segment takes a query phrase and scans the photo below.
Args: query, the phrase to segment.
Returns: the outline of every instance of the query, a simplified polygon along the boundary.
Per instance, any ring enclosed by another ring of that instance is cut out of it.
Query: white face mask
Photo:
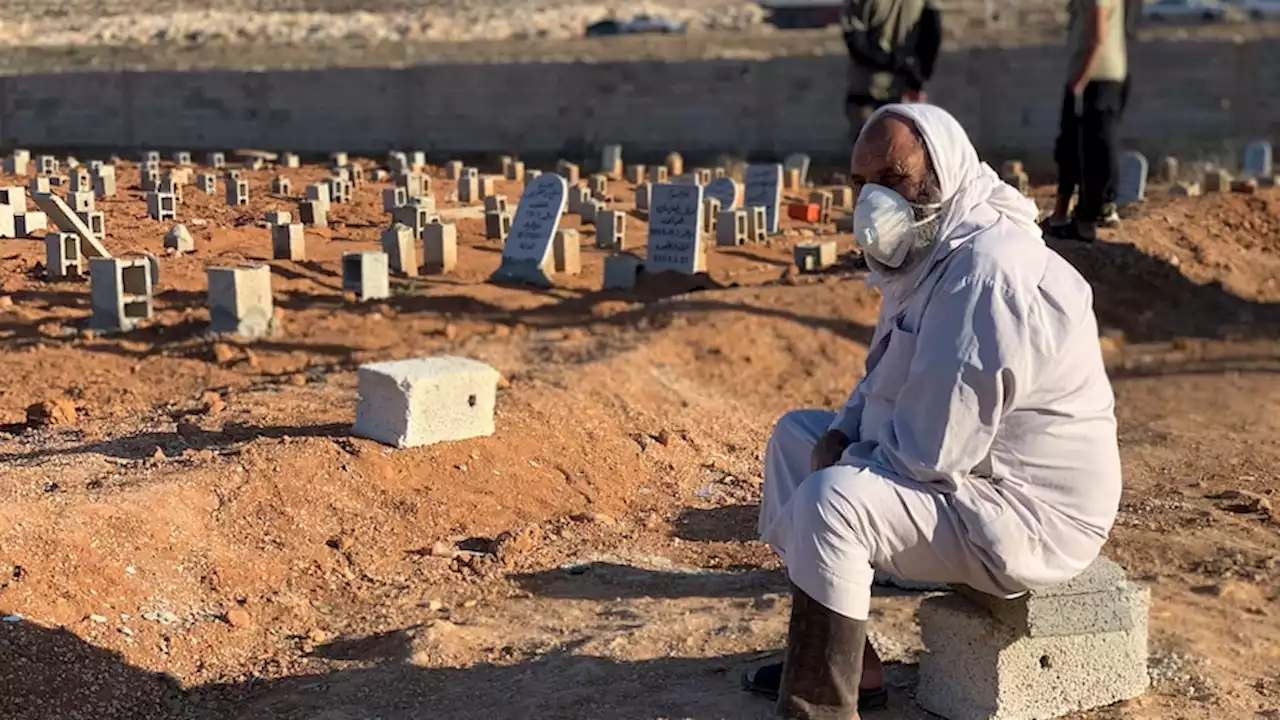
[[[941,204],[913,205],[894,190],[874,183],[868,183],[863,186],[856,202],[853,215],[853,229],[855,241],[868,258],[887,268],[896,269],[902,266],[912,248],[922,239],[919,230],[939,216]],[[929,217],[917,220],[916,209],[935,210]]]

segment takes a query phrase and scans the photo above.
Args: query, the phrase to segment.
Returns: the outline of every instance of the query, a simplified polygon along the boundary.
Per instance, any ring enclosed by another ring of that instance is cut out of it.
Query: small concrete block
[[[148,192],[154,192],[158,190],[162,175],[158,170],[152,169],[143,169],[140,174],[140,186],[143,191]]]
[[[1123,570],[1111,560],[1100,556],[1077,577],[1066,583],[1048,589],[1036,591],[1011,599],[999,598],[965,588],[957,588],[963,595],[1018,632],[1031,637],[1040,637],[1130,630],[1133,626],[1133,618],[1126,598],[1138,590],[1127,581]]]
[[[1244,194],[1255,194],[1258,188],[1258,182],[1254,177],[1233,180],[1230,186],[1232,192]]]
[[[477,202],[481,199],[479,183],[476,178],[464,176],[460,178],[457,183],[457,202],[464,204],[472,204]]]
[[[510,181],[519,181],[525,176],[525,163],[521,161],[512,161],[512,163],[508,166],[504,175],[505,178]]]
[[[178,254],[192,252],[195,250],[194,240],[186,226],[182,224],[177,224],[170,229],[164,236],[163,246],[168,249],[174,249]]]
[[[13,209],[7,206],[0,205],[0,238],[5,238],[10,239],[19,237],[17,233],[16,218]]]
[[[265,160],[260,157],[250,157],[245,159],[244,164],[245,168],[252,171],[257,171],[263,169],[265,165]]]
[[[643,262],[639,257],[630,254],[622,253],[605,257],[603,271],[603,289],[630,289],[636,286],[638,278],[644,267]]]
[[[504,212],[487,212],[484,214],[485,220],[485,225],[486,239],[493,240],[505,240],[510,231],[511,227],[512,217],[510,213]]]
[[[157,186],[155,192],[162,194],[168,194],[173,196],[176,204],[182,204],[181,186],[174,182],[172,178],[167,177],[163,177]]]
[[[49,195],[34,195],[32,199],[45,216],[53,221],[60,230],[67,232],[73,232],[81,237],[81,251],[84,256],[90,258],[110,256],[100,240],[78,215],[57,195]],[[45,218],[38,218],[42,222],[46,222]]]
[[[37,159],[38,172],[43,175],[52,175],[58,173],[60,166],[60,162],[57,157],[49,155],[40,155]]]
[[[278,176],[272,180],[271,189],[272,194],[281,195],[289,195],[291,191],[291,182],[288,177]]]
[[[399,173],[411,169],[409,163],[406,153],[399,151],[388,151],[386,164],[392,173]]]
[[[446,177],[451,180],[457,180],[461,178],[464,165],[461,161],[453,160],[446,163]]]
[[[606,212],[604,202],[594,198],[590,198],[582,205],[580,213],[581,221],[585,224],[595,224],[598,216]]]
[[[5,187],[0,189],[0,204],[8,207],[16,213],[25,212],[27,207],[26,192],[25,188],[19,187]]]
[[[269,226],[284,225],[292,224],[292,213],[288,211],[272,211],[265,213],[264,219]]]
[[[273,333],[275,323],[274,308],[271,286],[271,268],[265,264],[230,268],[212,267],[207,269],[208,287],[208,301],[212,332],[220,334],[231,334],[250,339],[264,337]]]
[[[665,168],[669,174],[673,176],[684,174],[683,158],[679,153],[673,152],[668,154],[664,162]]]
[[[325,183],[314,183],[307,186],[305,198],[310,201],[316,202],[322,204],[327,209],[332,200],[331,193],[331,187]]]
[[[273,259],[280,260],[302,261],[306,259],[305,228],[301,223],[284,223],[280,224],[272,224],[270,228],[272,245]]]
[[[798,190],[802,187],[800,171],[796,168],[784,169],[784,190]]]
[[[1127,597],[1127,610],[1132,617],[1132,630],[1040,637],[1025,637],[957,594],[925,598],[917,614],[927,652],[920,656],[916,701],[923,709],[951,720],[1044,720],[1112,704],[1141,695],[1148,687],[1147,612],[1150,594],[1143,588]]]
[[[329,188],[331,201],[338,204],[350,203],[353,191],[353,184],[348,180],[336,177],[325,179],[325,183]]]
[[[637,164],[624,167],[624,177],[627,182],[633,184],[639,184],[645,181],[646,175],[646,166]]]
[[[608,200],[608,176],[602,173],[598,173],[590,176],[588,180],[588,189],[592,197],[599,200]]]
[[[13,175],[20,175],[24,176],[28,174],[28,166],[29,160],[11,155],[4,158],[3,170],[6,174]]]
[[[141,157],[143,165],[148,165],[152,164],[157,165],[160,163],[161,157],[159,151],[144,151]]]
[[[52,187],[48,177],[40,176],[36,176],[31,179],[29,186],[29,190],[32,195],[39,194],[47,194],[51,192]]]
[[[710,169],[706,168],[695,168],[693,171],[693,178],[696,185],[705,186],[711,182],[712,178],[712,173]]]
[[[424,248],[424,266],[434,272],[447,273],[452,271],[457,265],[457,234],[455,225],[435,222],[426,225],[422,232]]]
[[[196,176],[196,185],[199,190],[211,195],[216,193],[217,183],[217,177],[213,174],[206,173]]]
[[[391,211],[392,223],[398,223],[411,227],[416,238],[421,236],[424,228],[430,222],[433,212],[424,207],[419,207],[415,205],[406,205]]]
[[[328,227],[327,216],[328,204],[315,200],[306,200],[299,204],[299,214],[302,223],[308,226],[315,227]]]
[[[568,188],[568,193],[566,201],[566,212],[570,214],[576,214],[581,215],[584,211],[584,207],[591,199],[588,189],[579,185],[570,185]]]
[[[852,209],[854,202],[852,188],[846,186],[842,186],[833,189],[831,192],[833,209]]]
[[[740,246],[745,244],[747,236],[747,212],[743,209],[733,209],[729,210],[721,210],[717,218],[716,241],[717,246]]]
[[[295,153],[289,152],[281,153],[279,164],[283,167],[289,169],[296,169],[301,166],[300,157]]]
[[[536,169],[526,169],[523,178],[523,183],[527,185],[541,175],[543,171]]]
[[[569,186],[574,186],[580,181],[580,167],[576,164],[561,160],[557,162],[556,172],[564,178]]]
[[[100,242],[105,239],[105,213],[101,211],[78,212],[77,214],[80,218],[89,229],[92,235]]]
[[[1205,172],[1203,179],[1203,188],[1205,193],[1222,192],[1228,192],[1233,177],[1225,170],[1218,169]]]
[[[478,178],[478,191],[481,198],[496,195],[496,179],[492,176],[487,175]]]
[[[416,208],[425,210],[433,214],[436,210],[436,204],[434,196],[428,195],[421,195],[417,196],[408,196],[406,205]]]
[[[366,181],[366,174],[363,166],[356,163],[350,163],[343,168],[354,188],[362,187]]]
[[[814,241],[797,243],[794,249],[794,260],[801,272],[817,272],[834,265],[837,260],[837,244],[833,239],[824,241]]]
[[[358,302],[389,298],[389,258],[385,252],[355,252],[342,255],[342,267],[343,289],[356,295]]]
[[[69,175],[69,190],[72,192],[92,192],[92,180],[90,174],[86,171],[81,169],[73,172]]]
[[[227,204],[232,206],[247,205],[249,201],[249,193],[247,180],[239,179],[232,182],[228,182],[226,196]]]
[[[383,250],[388,256],[388,263],[390,270],[410,277],[416,277],[418,273],[418,267],[416,249],[416,239],[417,235],[411,227],[400,223],[396,223],[382,233],[381,242]]]
[[[819,223],[826,224],[830,222],[834,199],[831,192],[823,190],[816,190],[810,193],[809,200],[809,204],[817,204],[819,207]]]
[[[402,187],[394,187],[382,189],[382,204],[385,212],[392,212],[397,208],[402,207],[407,204],[408,195],[406,189]]]
[[[14,232],[17,237],[30,237],[40,231],[45,230],[48,226],[48,219],[46,213],[39,211],[20,213],[14,215]]]
[[[764,243],[767,239],[768,226],[766,208],[762,206],[754,206],[746,208],[747,216],[747,238],[748,242],[757,243]]]
[[[652,194],[652,184],[648,182],[643,182],[636,187],[635,196],[635,207],[638,212],[647,214],[650,206]]]
[[[73,233],[65,233],[56,231],[45,234],[46,250],[46,263],[47,275],[50,280],[59,280],[71,278],[80,278],[83,274],[83,259],[80,253],[78,237]]]
[[[603,210],[598,213],[595,224],[596,232],[595,247],[601,249],[621,251],[626,249],[626,215],[623,211],[615,210]]]
[[[94,203],[95,197],[93,192],[72,192],[68,194],[69,203],[74,212],[92,212],[95,208]]]
[[[90,326],[96,330],[110,332],[122,332],[132,330],[140,323],[151,318],[153,313],[152,302],[153,268],[150,260],[143,258],[126,260],[107,256],[89,259],[92,315]]]
[[[147,202],[148,214],[152,219],[162,221],[167,219],[170,220],[176,219],[176,201],[173,195],[156,192],[151,192],[147,194]]]
[[[192,161],[191,154],[190,152],[182,151],[173,153],[173,160],[175,164],[182,166],[190,165]]]
[[[702,232],[708,234],[714,233],[721,208],[721,202],[718,198],[710,197],[703,198],[703,223]]]
[[[492,195],[484,197],[484,210],[487,212],[506,212],[508,209],[508,204],[506,196],[502,195]]]
[[[225,158],[225,154],[221,152],[212,152],[207,154],[206,159],[206,165],[214,169],[220,169],[224,168],[226,163]]]
[[[353,434],[400,448],[419,447],[436,443],[493,435],[498,371],[484,363],[458,356],[443,356],[363,365],[358,368],[358,403]]]
[[[342,151],[331,152],[329,156],[331,167],[341,167],[347,165],[349,161],[348,154]]]
[[[553,239],[553,272],[571,275],[577,275],[581,273],[580,250],[580,235],[576,229],[559,229]]]

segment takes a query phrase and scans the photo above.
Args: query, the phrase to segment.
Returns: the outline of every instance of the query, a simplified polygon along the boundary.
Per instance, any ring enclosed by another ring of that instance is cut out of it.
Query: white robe
[[[1118,510],[1121,480],[1112,390],[1103,365],[1089,283],[1030,229],[1017,207],[972,201],[933,254],[912,273],[884,282],[885,299],[863,377],[840,412],[795,411],[780,419],[767,448],[760,535],[782,555],[793,583],[816,600],[845,617],[867,619],[874,567],[913,580],[966,584],[985,592],[1007,596],[1064,582],[1082,571],[1100,552]],[[839,429],[853,441],[836,466],[810,474],[810,454],[815,440],[828,429]]]

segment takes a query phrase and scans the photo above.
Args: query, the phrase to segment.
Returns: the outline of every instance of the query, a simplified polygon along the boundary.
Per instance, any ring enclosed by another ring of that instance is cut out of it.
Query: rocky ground
[[[452,184],[434,171],[435,193],[460,230],[460,268],[451,275],[397,281],[387,302],[353,306],[342,296],[338,258],[343,251],[374,248],[385,221],[373,183],[331,212],[332,228],[307,231],[308,262],[271,262],[281,334],[252,344],[206,338],[205,267],[269,259],[265,210],[294,208],[296,199],[266,192],[273,171],[249,172],[252,204],[236,209],[187,187],[179,215],[196,237],[195,254],[162,258],[155,320],[128,335],[101,337],[81,331],[90,308],[86,283],[45,281],[41,241],[7,240],[0,244],[0,661],[0,716],[10,720],[133,718],[486,718],[766,718],[769,708],[736,690],[739,671],[782,645],[788,604],[777,560],[753,538],[764,443],[774,418],[791,407],[838,405],[857,377],[879,302],[852,259],[822,275],[797,276],[789,262],[795,241],[834,229],[784,220],[784,232],[769,244],[709,252],[710,281],[600,292],[601,256],[584,228],[582,274],[543,291],[485,284],[501,253],[473,212],[447,201]],[[1280,713],[1280,517],[1275,509],[1280,449],[1280,191],[1174,200],[1154,198],[1099,245],[1058,248],[1091,279],[1116,392],[1127,487],[1109,553],[1152,590],[1151,694],[1089,718],[1276,718]],[[501,370],[496,435],[400,452],[350,436],[358,363],[440,353],[476,356]],[[876,642],[892,660],[893,709],[874,718],[914,718],[915,594],[885,591],[875,604]],[[112,252],[161,251],[166,225],[147,219],[135,167],[122,163],[120,197],[103,201]],[[298,189],[326,173],[309,167],[286,172]],[[627,232],[640,239],[645,224],[630,217]],[[515,198],[519,185],[499,181],[499,191]],[[630,187],[613,185],[625,209]]]

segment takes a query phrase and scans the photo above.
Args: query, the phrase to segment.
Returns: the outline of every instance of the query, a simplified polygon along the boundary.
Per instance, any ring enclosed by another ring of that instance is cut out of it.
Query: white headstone
[[[649,218],[648,245],[646,255],[646,272],[654,273],[672,270],[691,275],[700,271],[702,254],[701,240],[703,188],[696,185],[659,184],[653,187]]]
[[[736,208],[738,202],[739,186],[737,182],[728,177],[714,180],[704,188],[704,196],[708,198],[714,198],[720,201],[720,207],[722,211]]]
[[[503,251],[501,265],[489,279],[494,282],[521,283],[548,286],[552,284],[545,268],[550,255],[552,241],[566,206],[568,184],[562,176],[545,172],[527,184],[521,196]]]
[[[799,171],[799,182],[802,187],[807,183],[807,176],[811,162],[811,158],[807,154],[799,153],[795,153],[785,158],[783,163],[784,171],[788,172],[794,169]]]
[[[778,233],[779,210],[782,186],[783,166],[779,164],[750,164],[745,175],[745,196],[743,206],[747,208],[758,206],[764,207],[766,212],[766,229],[769,234]]]
[[[1248,177],[1258,177],[1271,176],[1273,172],[1273,146],[1269,140],[1258,140],[1251,143],[1245,148],[1244,161],[1242,168],[1242,174]]]
[[[1148,162],[1144,155],[1135,151],[1127,151],[1121,154],[1119,161],[1119,180],[1117,188],[1117,204],[1121,206],[1144,200],[1148,173]]]

